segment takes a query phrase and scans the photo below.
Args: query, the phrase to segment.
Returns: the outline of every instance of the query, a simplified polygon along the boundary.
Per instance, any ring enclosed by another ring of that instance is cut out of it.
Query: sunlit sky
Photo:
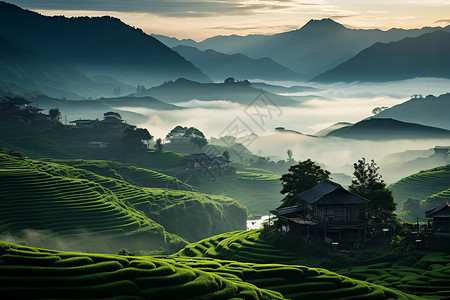
[[[311,0],[221,0],[217,1],[203,0],[132,0],[128,1],[120,0],[9,0],[9,2],[45,15],[86,16],[101,16],[108,15],[116,17],[128,24],[142,29],[146,32],[166,35],[181,38],[191,38],[199,41],[215,35],[224,35],[271,34],[300,28],[311,19],[331,18],[344,25],[351,28],[377,28],[385,30],[391,28],[420,28],[426,26],[446,26],[450,24],[450,0]]]

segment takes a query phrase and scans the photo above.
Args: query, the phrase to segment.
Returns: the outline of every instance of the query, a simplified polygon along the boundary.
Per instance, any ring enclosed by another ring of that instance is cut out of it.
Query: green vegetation
[[[197,240],[218,233],[244,228],[247,211],[235,200],[226,197],[200,194],[193,192],[156,188],[147,188],[135,186],[118,179],[102,176],[89,171],[51,162],[29,160],[0,154],[0,175],[4,183],[0,188],[0,196],[1,232],[16,233],[24,229],[45,230],[50,231],[54,237],[64,237],[79,233],[112,235],[112,237],[133,236],[148,234],[154,238],[136,239],[136,245],[128,241],[118,245],[119,249],[126,248],[128,242],[135,249],[142,249],[171,251],[182,246],[186,243],[173,233],[189,240]],[[102,162],[93,162],[93,166],[99,166]],[[117,248],[109,250],[117,253]],[[171,177],[163,177],[164,181]],[[111,163],[105,163],[106,168]],[[138,173],[145,171],[137,169]]]
[[[391,185],[389,188],[393,193],[395,202],[403,204],[400,206],[401,212],[400,216],[409,221],[416,221],[416,217],[424,218],[426,211],[434,208],[446,201],[450,201],[450,165],[447,165],[423,171],[406,177]]]
[[[414,261],[409,265],[405,265],[400,262],[386,262],[373,265],[357,267],[353,267],[339,271],[340,273],[351,277],[398,290],[425,298],[430,297],[430,299],[448,299],[450,296],[450,254],[442,253],[432,253],[427,255],[415,262]]]
[[[188,298],[203,299],[324,299],[416,299],[416,297],[385,287],[349,278],[327,270],[294,265],[241,263],[230,261],[207,258],[193,258],[177,256],[142,257],[63,252],[33,248],[0,242],[0,294],[12,294],[18,298],[55,298],[100,299],[104,298],[115,299],[184,299]]]
[[[143,258],[131,256],[102,255],[79,253],[62,252],[26,247],[0,242],[0,294],[5,295],[12,295],[16,298],[77,299],[175,299],[187,298],[204,299],[227,299],[231,298],[250,299],[284,299],[279,293],[259,288],[247,282],[240,282],[192,267],[187,264],[164,258]]]

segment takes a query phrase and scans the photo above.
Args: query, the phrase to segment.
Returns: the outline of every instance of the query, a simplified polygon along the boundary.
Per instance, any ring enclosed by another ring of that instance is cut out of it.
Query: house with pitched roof
[[[318,238],[330,243],[331,241],[348,242],[365,241],[367,232],[367,220],[362,212],[362,207],[371,201],[343,188],[341,185],[330,180],[324,180],[314,187],[296,195],[303,202],[295,206],[278,208],[269,212],[277,218],[275,225],[276,230],[287,233],[299,235],[307,239]]]
[[[425,212],[426,219],[429,219],[432,224],[433,231],[435,235],[446,236],[450,236],[450,206],[448,201],[435,208]]]

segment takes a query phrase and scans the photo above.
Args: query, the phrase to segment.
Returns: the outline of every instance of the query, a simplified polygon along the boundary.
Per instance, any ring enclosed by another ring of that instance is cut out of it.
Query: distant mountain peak
[[[315,20],[317,19],[312,19],[301,28],[301,30],[311,29],[330,30],[342,29],[346,29],[346,27],[330,18],[323,18],[325,19]]]

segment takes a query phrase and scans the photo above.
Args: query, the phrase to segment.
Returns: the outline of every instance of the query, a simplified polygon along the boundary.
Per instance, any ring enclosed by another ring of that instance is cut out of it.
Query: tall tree
[[[283,186],[281,192],[285,196],[282,200],[282,206],[290,206],[295,205],[301,203],[301,199],[296,196],[297,194],[302,192],[313,187],[322,181],[330,177],[330,172],[323,169],[319,166],[309,159],[306,160],[298,163],[298,164],[291,166],[286,174],[282,175],[281,180]]]
[[[61,113],[58,108],[52,108],[50,109],[49,110],[49,115],[52,121],[54,121],[59,122],[61,118]]]
[[[164,144],[163,146],[161,138],[159,138],[156,140],[156,144],[154,146],[156,152],[162,152]]]
[[[124,129],[123,134],[123,146],[130,150],[135,150],[144,148],[144,146],[149,140],[153,139],[153,136],[149,133],[147,129],[137,127],[137,126],[133,125],[129,125]]]
[[[395,215],[393,214],[397,205],[394,201],[392,193],[389,189],[387,189],[382,177],[378,172],[379,168],[373,160],[367,163],[364,157],[353,164],[354,168],[352,183],[349,187],[350,191],[355,193],[370,200],[368,204],[363,207],[363,212],[367,217],[375,219],[378,222],[387,222],[393,219]]]

